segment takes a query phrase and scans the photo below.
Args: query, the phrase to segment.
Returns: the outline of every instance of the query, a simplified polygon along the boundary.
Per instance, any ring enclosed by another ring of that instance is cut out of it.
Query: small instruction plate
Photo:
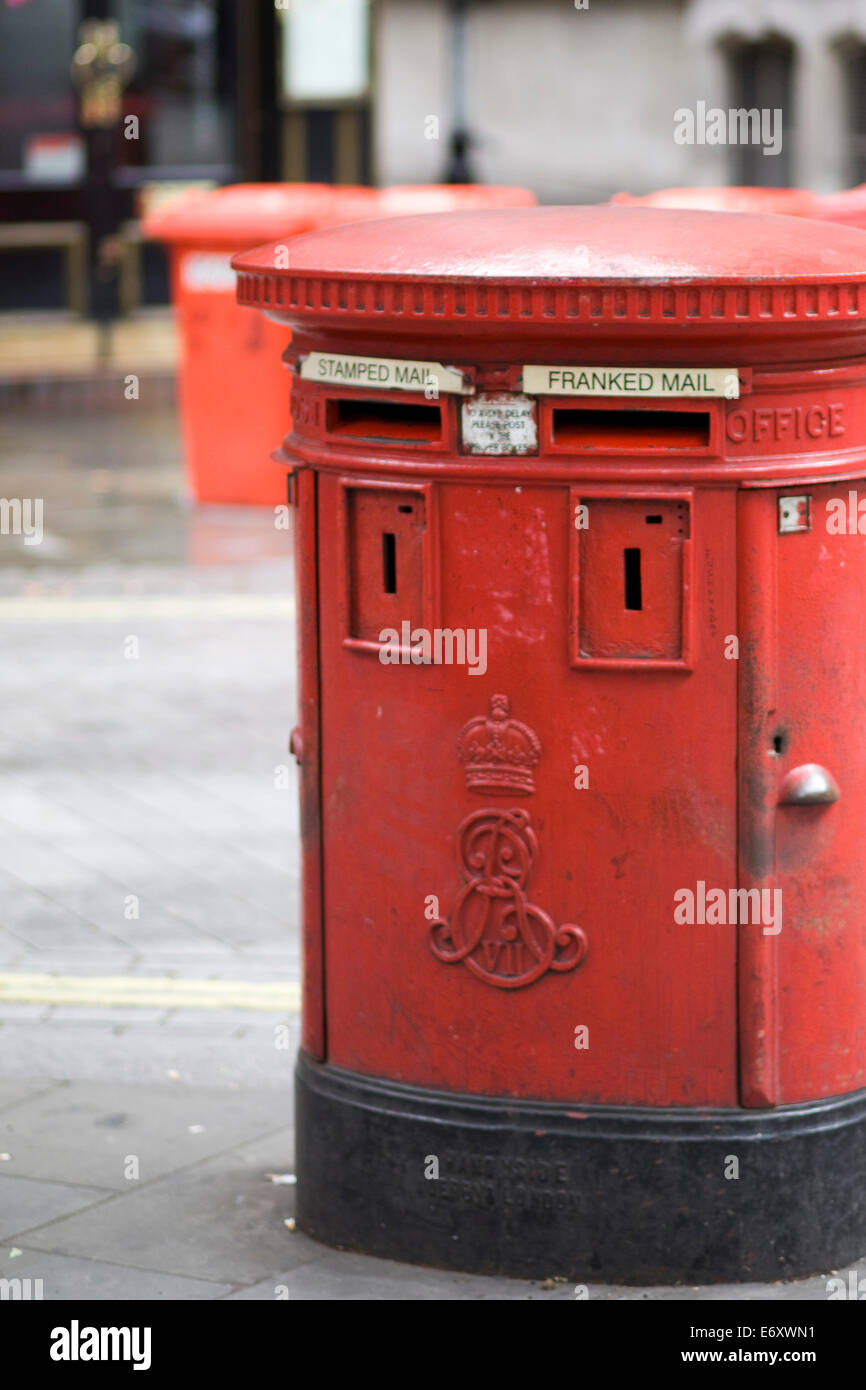
[[[779,534],[784,534],[810,531],[811,527],[810,503],[811,499],[809,495],[792,495],[778,497],[778,528]]]
[[[529,396],[504,393],[489,393],[464,400],[462,407],[462,435],[464,451],[475,455],[525,455],[536,451],[538,442],[536,404]]]

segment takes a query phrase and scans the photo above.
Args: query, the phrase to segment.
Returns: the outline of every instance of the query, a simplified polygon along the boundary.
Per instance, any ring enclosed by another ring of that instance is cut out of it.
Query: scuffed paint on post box
[[[299,1223],[340,1246],[460,1268],[636,1281],[779,1277],[846,1262],[866,1241],[857,1176],[866,1155],[866,875],[858,835],[866,801],[866,603],[866,524],[849,526],[848,492],[866,495],[866,252],[859,233],[778,217],[612,207],[527,209],[409,218],[312,234],[293,241],[290,269],[276,269],[267,249],[236,257],[240,300],[291,328],[293,431],[283,446],[307,498],[300,549],[305,833],[305,1043],[298,1067]]]

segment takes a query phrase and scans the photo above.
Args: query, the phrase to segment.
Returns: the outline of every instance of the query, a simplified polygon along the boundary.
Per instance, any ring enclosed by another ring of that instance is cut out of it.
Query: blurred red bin
[[[866,184],[831,193],[818,193],[800,188],[728,187],[679,187],[657,190],[645,195],[617,194],[610,200],[612,204],[652,206],[696,210],[769,213],[797,216],[832,222],[866,230]]]

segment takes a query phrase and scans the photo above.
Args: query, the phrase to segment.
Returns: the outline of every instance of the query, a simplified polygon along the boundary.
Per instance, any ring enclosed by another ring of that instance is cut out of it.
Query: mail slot
[[[852,229],[757,215],[607,205],[432,214],[308,233],[293,240],[291,269],[279,270],[269,248],[236,257],[239,299],[284,326],[294,426],[282,445],[297,512],[301,768],[304,882],[304,1021],[297,1075],[298,1224],[317,1239],[373,1254],[467,1270],[632,1282],[781,1279],[846,1264],[866,1248],[862,1177],[866,1155],[866,864],[861,848],[866,789],[866,603],[866,239]]]
[[[693,449],[710,445],[711,414],[706,411],[663,411],[595,409],[559,406],[552,411],[552,443],[567,450],[582,449],[622,449],[632,452],[636,449]]]
[[[381,400],[360,399],[352,397],[329,400],[327,408],[328,431],[332,434],[360,440],[399,444],[437,441],[441,436],[442,420],[440,407],[436,405],[423,405]]]

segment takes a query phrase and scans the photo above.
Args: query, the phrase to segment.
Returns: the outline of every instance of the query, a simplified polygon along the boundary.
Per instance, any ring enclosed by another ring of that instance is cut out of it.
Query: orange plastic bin
[[[260,315],[256,324],[237,307],[231,255],[269,237],[279,239],[314,228],[336,218],[335,191],[326,185],[245,185],[183,195],[156,209],[144,222],[144,236],[170,246],[172,296],[180,338],[178,392],[188,480],[192,495],[200,502],[275,504],[284,499],[284,471],[269,457],[288,411],[288,377],[279,360],[286,332]],[[358,205],[371,190],[350,189],[353,205]]]
[[[247,315],[236,302],[235,276],[230,264],[233,253],[329,224],[417,212],[535,204],[534,194],[522,188],[477,185],[403,186],[380,190],[365,187],[316,184],[242,184],[183,195],[156,209],[144,222],[144,235],[170,247],[172,295],[180,336],[179,399],[188,480],[192,496],[200,502],[273,505],[286,501],[285,469],[270,456],[290,428],[289,377],[280,360],[287,343],[287,329],[260,316]]]

